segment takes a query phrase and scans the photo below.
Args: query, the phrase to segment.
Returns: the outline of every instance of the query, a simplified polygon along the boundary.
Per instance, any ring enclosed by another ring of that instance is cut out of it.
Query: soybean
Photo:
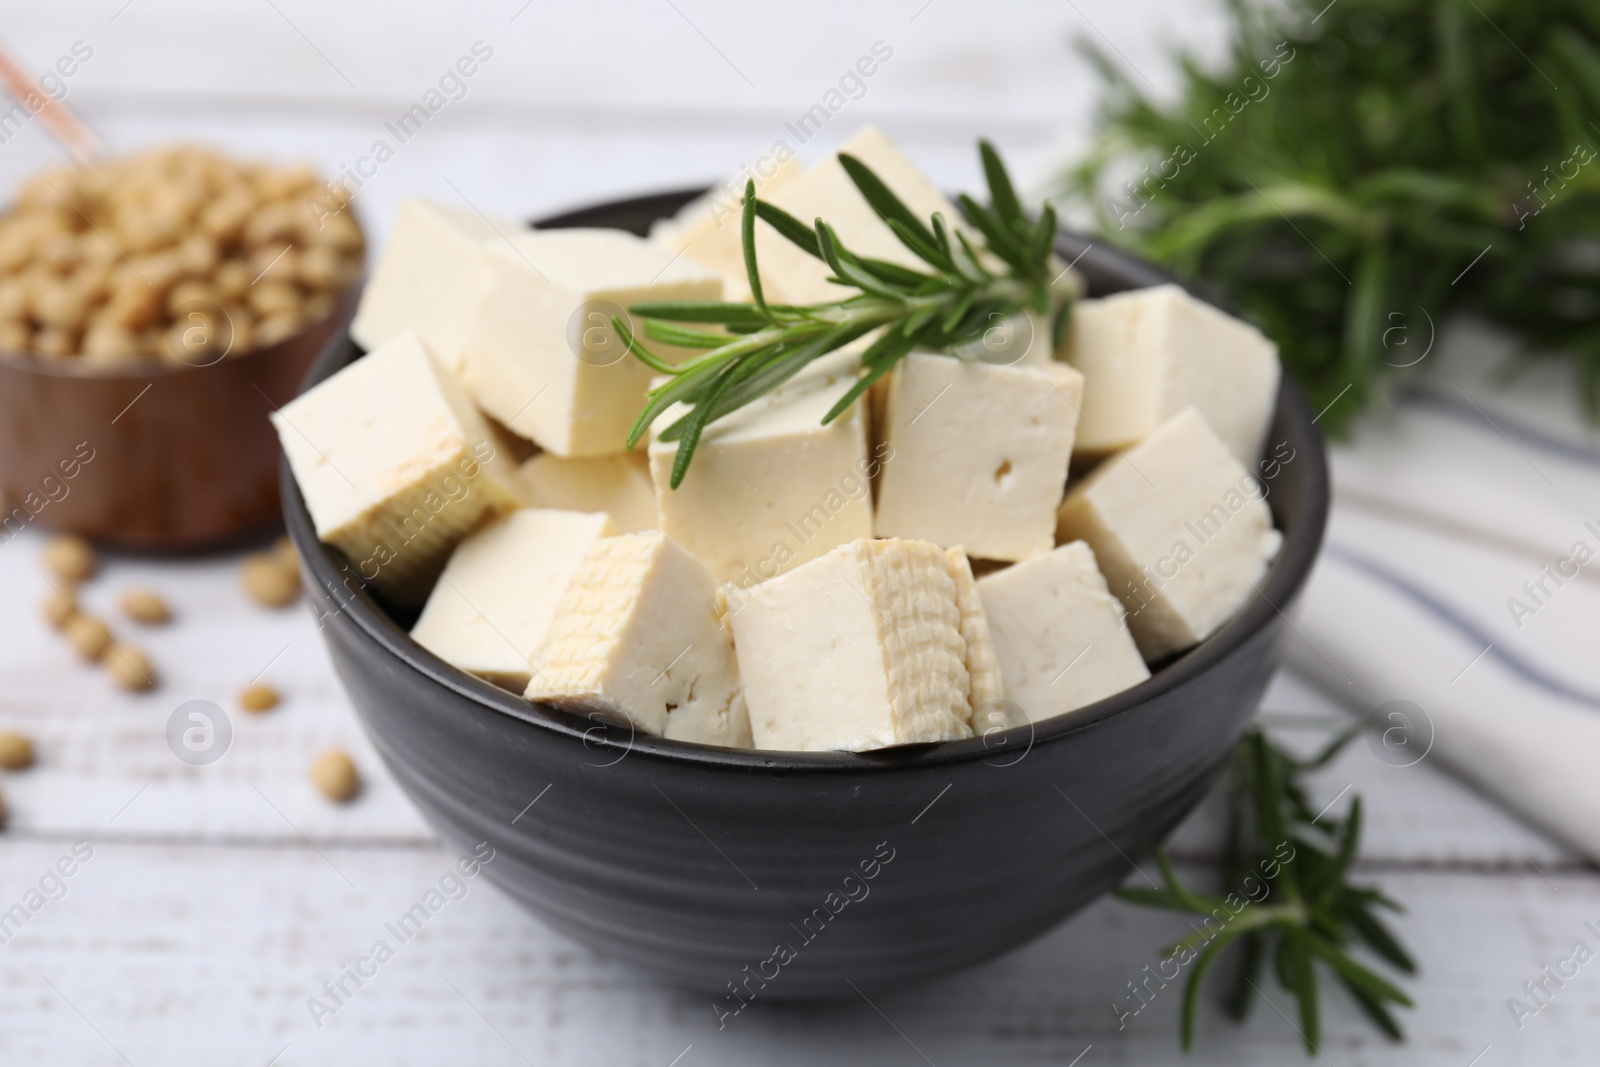
[[[135,587],[124,591],[120,602],[123,612],[136,622],[151,625],[157,625],[169,622],[172,616],[170,608],[158,592],[146,587]]]
[[[242,584],[247,594],[262,605],[270,607],[281,607],[293,602],[299,594],[300,582],[298,571],[284,563],[281,558],[269,552],[252,554],[242,563],[240,575]]]
[[[67,582],[76,583],[86,580],[95,572],[97,561],[93,548],[83,538],[71,534],[52,537],[45,545],[43,559],[45,566],[59,578]]]
[[[79,610],[75,597],[71,591],[71,587],[65,588],[53,588],[41,601],[40,608],[41,612],[52,627],[63,630],[77,614]]]
[[[135,646],[114,642],[104,655],[103,661],[115,684],[120,688],[130,691],[140,691],[154,688],[157,682],[154,669],[145,654]]]
[[[80,613],[73,617],[65,626],[65,635],[76,652],[84,659],[91,662],[100,661],[112,643],[109,628],[104,621],[96,617]]]
[[[318,754],[311,765],[310,774],[315,785],[328,799],[344,804],[354,798],[361,788],[360,778],[354,763],[350,756],[340,748],[328,748]]]
[[[30,738],[17,732],[0,732],[0,768],[10,771],[22,770],[31,766],[35,760],[34,748]]]
[[[241,691],[238,698],[240,706],[245,710],[257,714],[266,712],[277,706],[281,699],[279,694],[273,687],[263,684],[251,684]]]

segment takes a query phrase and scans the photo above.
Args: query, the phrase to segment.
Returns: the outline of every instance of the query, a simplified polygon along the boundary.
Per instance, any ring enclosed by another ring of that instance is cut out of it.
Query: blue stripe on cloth
[[[1554,455],[1600,470],[1600,451],[1563,439],[1500,414],[1492,416],[1491,427],[1510,437]],[[1481,426],[1489,416],[1472,405],[1428,389],[1413,386],[1403,390],[1400,395],[1401,402],[1433,410]]]
[[[1459,633],[1486,647],[1488,656],[1496,660],[1514,675],[1547,692],[1600,712],[1600,695],[1572,686],[1544,670],[1541,666],[1498,644],[1494,635],[1420,585],[1373,558],[1336,544],[1328,544],[1323,555],[1354,568],[1412,601]]]

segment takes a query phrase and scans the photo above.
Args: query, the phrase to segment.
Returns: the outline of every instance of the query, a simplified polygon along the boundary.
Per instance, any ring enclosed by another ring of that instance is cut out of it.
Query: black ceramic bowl
[[[408,639],[409,618],[391,615],[363,592],[346,591],[339,553],[322,546],[285,465],[282,503],[336,667],[376,747],[410,797],[456,851],[487,841],[496,851],[484,874],[556,930],[604,952],[706,993],[727,1012],[751,998],[825,998],[926,979],[996,956],[1037,936],[1130,875],[1130,861],[1160,843],[1209,788],[1252,716],[1277,665],[1288,611],[1308,576],[1323,535],[1329,493],[1323,448],[1305,398],[1285,379],[1269,444],[1287,443],[1294,456],[1270,483],[1269,503],[1285,541],[1258,595],[1219,631],[1136,687],[1062,717],[988,737],[860,754],[763,752],[705,747],[619,731],[512,695],[449,666]],[[1062,234],[1058,249],[1077,263],[1096,295],[1165,282],[1167,275],[1105,247]],[[694,195],[685,191],[609,204],[543,221],[544,226],[609,226],[640,232]],[[347,339],[329,347],[307,379],[310,386],[360,356]]]

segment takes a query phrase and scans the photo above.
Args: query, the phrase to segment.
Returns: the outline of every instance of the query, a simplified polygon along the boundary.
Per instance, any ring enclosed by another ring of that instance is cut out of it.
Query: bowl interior
[[[1327,516],[1328,481],[1323,443],[1304,395],[1285,374],[1268,440],[1268,450],[1287,448],[1291,457],[1268,486],[1267,502],[1284,541],[1256,595],[1211,637],[1157,666],[1148,680],[1096,703],[1044,721],[983,738],[897,747],[864,753],[802,753],[719,748],[597,727],[593,721],[551,706],[532,703],[450,666],[413,642],[407,632],[416,615],[386,606],[362,588],[344,608],[353,622],[407,666],[470,699],[535,727],[565,734],[597,749],[611,746],[651,758],[739,767],[790,768],[799,772],[856,771],[867,763],[919,766],[983,760],[1005,746],[1036,746],[1053,742],[1135,708],[1202,675],[1278,617],[1306,580],[1320,547]],[[1211,298],[1157,267],[1084,236],[1063,231],[1055,250],[1085,277],[1090,297],[1177,281],[1203,300]],[[598,205],[535,220],[539,228],[612,227],[643,235],[653,221],[673,214],[704,190],[686,189]],[[336,549],[320,544],[286,462],[281,468],[285,518],[313,580],[331,591],[346,588],[347,562]],[[364,354],[346,334],[332,341],[305,378],[303,389],[313,386]]]

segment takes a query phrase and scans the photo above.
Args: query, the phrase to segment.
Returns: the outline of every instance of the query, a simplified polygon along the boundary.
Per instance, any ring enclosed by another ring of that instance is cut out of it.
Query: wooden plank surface
[[[973,141],[979,134],[995,138],[1020,173],[1035,180],[1085,142],[1097,79],[1070,50],[1073,38],[1088,37],[1127,56],[1129,77],[1167,88],[1174,82],[1163,56],[1173,41],[1214,53],[1222,40],[1220,12],[1209,5],[1087,0],[1066,7],[1025,0],[980,5],[949,0],[897,0],[868,9],[845,0],[757,9],[727,0],[622,0],[580,5],[521,0],[453,5],[306,2],[219,4],[193,0],[72,0],[47,6],[8,4],[4,39],[30,69],[44,70],[80,39],[95,52],[67,82],[67,99],[117,149],[196,135],[242,152],[309,158],[331,173],[354,163],[383,137],[397,152],[362,189],[358,204],[368,226],[381,235],[403,195],[466,196],[486,210],[526,216],[609,196],[721,179],[782,141],[814,159],[869,121],[890,129],[938,181],[964,189],[980,181]],[[479,39],[495,52],[411,142],[401,145],[383,126],[414,103]],[[878,40],[893,52],[808,143],[784,126],[818,103]],[[60,157],[34,122],[0,151],[0,187]]]
[[[403,944],[384,927],[435,885],[452,857],[431,849],[172,846],[101,843],[67,883],[67,895],[45,907],[0,953],[0,1054],[7,1063],[195,1063],[253,1065],[345,1064],[544,1063],[665,1066],[692,1044],[681,1064],[961,1063],[1067,1064],[1092,1044],[1086,1064],[1284,1064],[1303,1060],[1292,1024],[1263,1002],[1243,1029],[1205,1010],[1197,1054],[1186,1058],[1175,1047],[1178,985],[1170,985],[1119,1030],[1115,1010],[1163,940],[1179,936],[1183,923],[1106,899],[1021,951],[961,975],[902,992],[842,988],[840,1001],[807,1007],[757,1001],[720,1031],[708,997],[672,989],[580,947],[526,916],[479,879]],[[1417,907],[1397,924],[1423,965],[1418,1011],[1405,1013],[1411,1042],[1397,1048],[1376,1035],[1339,991],[1326,996],[1325,1062],[1335,1064],[1465,1064],[1491,1044],[1483,1065],[1574,1063],[1593,1037],[1594,977],[1585,971],[1519,1032],[1504,1003],[1579,940],[1596,941],[1583,925],[1600,913],[1600,887],[1591,876],[1557,873],[1554,888],[1533,872],[1480,875],[1385,870],[1384,886]],[[317,1026],[307,1001],[322,989],[383,938],[395,954]],[[7,902],[58,860],[64,843],[15,842],[0,852],[0,880]],[[1294,1015],[1281,989],[1262,986],[1279,1009]]]
[[[11,834],[57,840],[95,832],[139,839],[290,841],[301,838],[420,843],[432,837],[380,768],[331,670],[309,611],[303,604],[272,611],[249,601],[237,579],[237,555],[196,560],[106,559],[101,574],[82,591],[85,607],[110,622],[115,633],[145,648],[161,682],[154,692],[131,694],[116,690],[103,670],[80,663],[61,636],[43,624],[33,606],[49,588],[36,559],[43,539],[31,531],[0,548],[0,586],[17,593],[7,606],[0,655],[0,720],[35,737],[40,762],[33,770],[7,778]],[[175,757],[167,742],[167,723],[181,703],[208,700],[222,709],[231,723],[233,742],[219,761],[191,767]],[[327,744],[348,747],[367,776],[368,790],[357,804],[337,809],[316,795],[305,773],[313,753]],[[153,586],[171,603],[176,619],[164,627],[140,627],[124,618],[115,605],[122,590],[134,585]],[[237,692],[257,678],[282,692],[284,704],[266,715],[253,715],[237,708]]]
[[[1146,0],[1083,0],[1063,6],[1036,0],[1007,0],[981,5],[951,0],[892,0],[869,6],[844,0],[756,8],[731,0],[602,0],[582,5],[506,0],[440,5],[418,0],[321,4],[308,0],[234,4],[189,0],[67,0],[47,6],[7,4],[6,40],[38,70],[82,39],[94,52],[68,83],[89,110],[144,111],[149,99],[231,114],[239,102],[296,107],[389,108],[414,101],[477,40],[489,46],[480,71],[467,75],[469,90],[446,109],[498,108],[532,115],[565,110],[577,120],[603,112],[645,125],[662,117],[680,125],[738,116],[792,117],[821,98],[874,42],[884,42],[882,71],[866,75],[867,91],[845,87],[852,113],[892,114],[946,125],[980,121],[985,129],[1014,124],[1050,129],[1088,116],[1071,92],[1091,86],[1091,74],[1067,52],[1074,37],[1091,37],[1120,56],[1130,76],[1166,88],[1176,81],[1163,56],[1175,42],[1214,52],[1226,25],[1217,7]]]

